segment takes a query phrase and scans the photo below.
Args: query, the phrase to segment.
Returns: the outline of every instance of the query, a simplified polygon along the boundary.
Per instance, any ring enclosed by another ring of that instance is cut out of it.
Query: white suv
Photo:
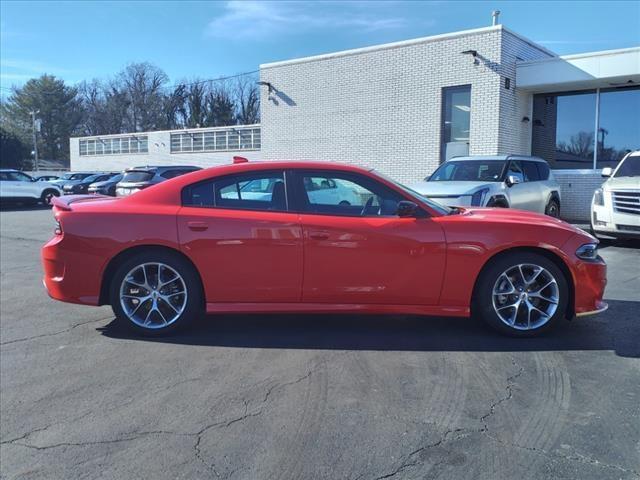
[[[59,188],[51,183],[39,181],[20,171],[11,169],[0,169],[0,199],[4,202],[9,200],[19,202],[23,202],[36,203],[40,202],[46,205],[50,204],[51,200],[54,196],[60,196],[61,192]]]
[[[512,208],[537,212],[556,217],[560,216],[560,186],[555,180],[546,161],[538,157],[507,155],[505,156],[479,156],[455,157],[444,163],[429,177],[417,184],[412,185],[413,189],[425,196],[448,206],[474,206]]]
[[[602,176],[609,178],[594,193],[591,206],[591,226],[593,234],[600,238],[614,237],[619,238],[631,238],[640,239],[640,150],[628,154],[623,158],[614,171],[609,167],[602,169]]]

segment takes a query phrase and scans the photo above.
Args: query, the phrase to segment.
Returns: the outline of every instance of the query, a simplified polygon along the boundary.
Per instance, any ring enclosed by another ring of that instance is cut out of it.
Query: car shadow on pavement
[[[35,204],[28,204],[6,203],[2,202],[0,205],[0,211],[25,211],[44,210],[51,209],[51,205]]]
[[[151,338],[135,336],[114,321],[98,330],[107,337],[176,344],[244,348],[401,351],[519,351],[610,350],[623,357],[640,357],[640,321],[637,313],[640,309],[640,302],[624,301],[611,301],[609,310],[597,316],[580,318],[570,322],[564,322],[553,331],[538,338],[511,338],[502,336],[488,329],[479,321],[472,319],[408,316],[352,315],[258,315],[228,315],[208,316],[186,331],[172,336]]]

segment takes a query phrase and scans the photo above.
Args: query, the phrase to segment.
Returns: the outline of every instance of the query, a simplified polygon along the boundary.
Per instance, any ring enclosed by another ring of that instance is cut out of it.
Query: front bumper
[[[605,191],[604,196],[604,205],[597,205],[592,202],[591,215],[591,227],[594,232],[603,236],[622,238],[640,239],[640,215],[636,214],[619,212],[614,210],[611,199],[610,192]]]

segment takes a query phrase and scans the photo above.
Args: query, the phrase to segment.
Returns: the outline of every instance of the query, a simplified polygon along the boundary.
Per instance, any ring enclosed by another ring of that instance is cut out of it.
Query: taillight
[[[57,235],[62,235],[62,227],[59,221],[59,220],[56,219],[55,224],[54,234]]]

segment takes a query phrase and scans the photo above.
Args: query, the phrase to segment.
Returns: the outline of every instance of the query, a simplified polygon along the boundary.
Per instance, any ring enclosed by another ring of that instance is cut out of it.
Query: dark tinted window
[[[171,169],[173,170],[169,170],[162,172],[164,173],[160,173],[160,176],[166,179],[169,179],[174,178],[187,173],[191,172],[191,170],[175,169]]]
[[[549,167],[546,163],[540,162],[535,162],[539,173],[540,180],[544,180],[542,181],[548,180],[550,171]]]
[[[233,209],[287,211],[286,191],[283,172],[279,171],[269,171],[229,176],[218,179],[192,185],[183,190],[183,204],[193,206],[215,207]]]
[[[540,175],[536,165],[537,162],[527,161],[520,162],[524,170],[525,180],[529,182],[536,181],[540,181]]]
[[[615,178],[622,177],[640,177],[640,155],[634,155],[626,158],[615,174]]]
[[[600,90],[599,125],[597,138],[598,150],[596,168],[615,167],[620,160],[629,152],[640,148],[640,87],[633,87],[629,88],[605,90]]]
[[[319,171],[317,172],[301,172],[297,174],[299,186],[301,180],[301,198],[303,210],[312,213],[351,216],[392,216],[396,214],[398,202],[403,199],[400,195],[379,182],[364,176],[342,172]]]
[[[156,172],[150,171],[152,172],[146,171],[130,171],[124,173],[122,182],[143,182],[150,181],[154,176]]]

